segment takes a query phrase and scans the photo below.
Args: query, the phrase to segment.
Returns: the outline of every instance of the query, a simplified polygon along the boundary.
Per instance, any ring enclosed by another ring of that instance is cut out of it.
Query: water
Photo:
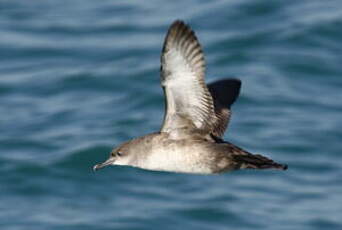
[[[272,229],[282,230],[342,229],[342,157],[341,153],[342,125],[342,47],[342,1],[245,1],[98,1],[86,0],[72,1],[42,0],[32,1],[2,0],[0,6],[0,228],[8,230],[75,229]],[[95,173],[90,170],[93,165],[105,159],[113,146],[128,139],[160,129],[164,105],[159,80],[159,57],[163,39],[169,23],[178,18],[185,20],[195,29],[206,53],[208,82],[229,76],[239,77],[243,81],[241,96],[234,106],[233,118],[225,138],[254,153],[262,153],[290,166],[288,171],[242,171],[216,176],[205,176],[152,172],[126,167],[114,167]]]

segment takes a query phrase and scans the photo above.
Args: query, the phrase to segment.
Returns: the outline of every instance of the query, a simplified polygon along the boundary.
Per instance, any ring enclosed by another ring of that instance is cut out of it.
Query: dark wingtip
[[[173,44],[174,42],[178,43],[177,41],[183,37],[190,34],[190,36],[187,40],[191,39],[190,40],[191,42],[195,42],[199,43],[197,38],[194,32],[188,24],[187,24],[182,20],[176,19],[178,20],[173,21],[173,22],[169,27],[164,41],[163,50],[161,51],[165,52],[167,48],[168,44]],[[191,50],[187,51],[190,52]],[[185,45],[187,44],[182,44]]]
[[[235,102],[238,97],[240,93],[241,85],[241,80],[240,80],[236,78],[226,78],[228,79],[224,79],[213,82],[209,84],[208,83],[208,88],[214,100],[214,103],[218,101],[219,103],[228,108],[230,108],[233,103]]]
[[[177,30],[178,30],[179,27],[190,27],[182,20],[176,19],[178,20],[173,21],[173,22],[169,27],[167,35],[168,34],[166,37],[168,37],[168,36],[172,31]]]
[[[287,170],[288,169],[288,165],[286,164],[283,165],[283,170]]]
[[[176,19],[175,22],[174,20],[170,27],[172,27],[174,25],[181,24],[185,24],[185,22],[184,21],[180,19]]]

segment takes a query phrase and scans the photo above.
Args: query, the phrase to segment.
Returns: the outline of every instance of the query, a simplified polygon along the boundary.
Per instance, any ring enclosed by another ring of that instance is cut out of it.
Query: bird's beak
[[[110,157],[109,159],[102,163],[96,164],[93,168],[94,171],[96,171],[100,169],[109,165],[112,165],[114,163],[115,159],[115,157]]]

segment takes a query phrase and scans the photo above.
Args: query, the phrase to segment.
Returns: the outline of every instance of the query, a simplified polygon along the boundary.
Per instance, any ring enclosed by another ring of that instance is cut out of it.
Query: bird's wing
[[[175,21],[170,27],[164,42],[161,58],[161,84],[164,90],[166,105],[164,120],[161,131],[171,133],[176,135],[195,130],[204,135],[211,133],[213,125],[216,121],[216,117],[212,98],[204,81],[205,73],[205,64],[204,55],[199,42],[191,28],[182,21]]]
[[[231,111],[230,107],[236,100],[239,95],[240,90],[241,86],[241,80],[230,78],[232,79],[225,79],[221,80],[208,84],[209,93],[210,92],[214,102],[215,111],[217,119],[213,126],[214,126],[212,134],[217,137],[222,137],[227,127],[230,120],[231,115]]]

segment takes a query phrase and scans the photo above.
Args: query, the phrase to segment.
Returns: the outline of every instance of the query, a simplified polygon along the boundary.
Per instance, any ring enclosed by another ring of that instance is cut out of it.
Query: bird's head
[[[112,150],[107,160],[102,163],[96,164],[93,168],[94,171],[96,171],[107,166],[112,165],[132,165],[132,162],[135,160],[134,145],[130,145],[130,142],[125,142]]]

